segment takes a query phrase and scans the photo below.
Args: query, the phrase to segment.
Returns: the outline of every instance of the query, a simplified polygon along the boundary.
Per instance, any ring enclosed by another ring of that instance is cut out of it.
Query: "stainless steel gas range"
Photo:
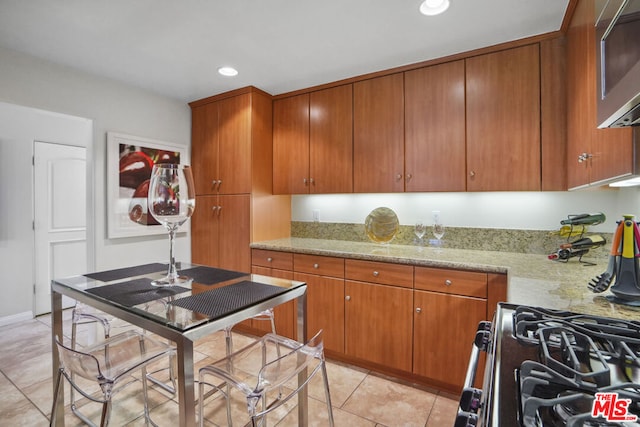
[[[614,426],[623,427],[640,426],[640,322],[585,315],[563,311],[499,303],[493,322],[481,322],[478,328],[457,416],[454,427],[489,426],[497,427]],[[472,388],[480,351],[488,352],[482,391]]]

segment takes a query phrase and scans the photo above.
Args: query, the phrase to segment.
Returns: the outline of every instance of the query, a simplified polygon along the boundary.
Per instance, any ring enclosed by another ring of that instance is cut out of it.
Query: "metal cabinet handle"
[[[271,263],[273,260],[273,258],[272,257],[268,257],[267,260],[267,262]]]
[[[377,271],[373,271],[373,275],[374,277],[378,277],[379,276],[379,272]]]
[[[407,174],[406,176],[406,180],[407,182],[411,180],[412,178],[412,174]]]
[[[396,179],[398,180],[401,180],[403,176],[401,173],[399,173],[396,175]]]
[[[217,214],[219,217],[222,207],[222,206],[217,206]]]
[[[303,178],[303,182],[305,186],[306,186],[308,182],[307,179],[308,178]]]
[[[348,301],[350,301],[351,298],[348,294],[346,297],[345,295],[345,300]]]
[[[450,286],[452,285],[452,281],[448,279],[446,279],[445,282],[444,282],[446,286]]]
[[[312,178],[309,179],[310,184],[314,184],[314,179]]]
[[[313,266],[314,269],[318,269],[319,268],[319,264],[315,263]]]
[[[475,177],[475,173],[476,175],[475,171],[470,171],[469,174],[470,177]]]
[[[417,307],[415,311],[416,311],[416,313],[420,314],[422,310],[420,307]]]
[[[222,180],[218,180],[218,189],[220,189],[222,182]]]
[[[593,157],[593,155],[585,152],[579,155],[578,156],[578,162],[581,163],[582,163]]]

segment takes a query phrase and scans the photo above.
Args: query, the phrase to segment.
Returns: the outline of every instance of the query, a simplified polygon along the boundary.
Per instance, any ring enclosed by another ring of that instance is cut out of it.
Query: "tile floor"
[[[400,427],[409,426],[436,427],[453,425],[457,406],[457,397],[396,381],[362,369],[328,361],[327,365],[334,416],[336,426]],[[32,320],[0,327],[0,426],[47,426],[52,400],[50,316],[42,316]],[[140,380],[115,395],[111,423],[115,426],[143,426]],[[177,405],[174,397],[154,385],[149,395],[152,419],[160,426],[177,426]],[[197,342],[195,346],[196,369],[224,356],[224,335],[219,333]],[[324,394],[321,382],[314,379],[309,390],[310,426],[327,425]],[[226,426],[226,414],[224,410],[216,410],[221,401],[212,398],[205,407],[206,427]],[[294,401],[289,401],[269,424],[278,427],[297,426],[297,419]],[[98,333],[94,323],[79,328],[78,342],[87,342]],[[98,404],[88,402],[80,408],[93,420],[99,420],[100,408]],[[79,426],[84,424],[66,408],[65,422],[67,426]],[[234,346],[242,346],[252,338],[234,333]],[[116,323],[112,336],[131,326]],[[69,334],[69,310],[65,314],[65,335]],[[158,377],[169,377],[165,370],[154,374]],[[65,383],[65,402],[69,402],[68,392],[69,386]],[[235,410],[242,416],[243,405],[239,404]]]

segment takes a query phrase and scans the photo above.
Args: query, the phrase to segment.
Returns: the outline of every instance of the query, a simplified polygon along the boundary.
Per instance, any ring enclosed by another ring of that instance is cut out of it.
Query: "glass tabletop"
[[[53,286],[81,294],[84,298],[108,304],[182,332],[233,314],[288,292],[306,284],[302,282],[185,263],[179,265],[179,274],[194,278],[191,282],[183,283],[178,286],[158,287],[151,285],[152,281],[162,277],[166,274],[167,264],[156,263],[86,274],[52,281]]]

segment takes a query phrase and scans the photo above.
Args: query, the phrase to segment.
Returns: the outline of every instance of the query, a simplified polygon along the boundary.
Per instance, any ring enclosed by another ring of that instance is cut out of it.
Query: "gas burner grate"
[[[638,423],[620,423],[607,421],[603,418],[591,418],[591,410],[596,392],[617,392],[620,398],[630,399],[632,403],[628,408],[630,413],[640,417],[640,384],[626,383],[603,387],[586,386],[562,374],[543,364],[533,361],[524,361],[517,373],[520,396],[519,419],[523,427],[545,427],[556,426],[579,427],[619,427],[638,426]]]
[[[536,307],[519,306],[515,310],[513,317],[513,329],[516,337],[520,342],[537,345],[537,330],[543,326],[568,326],[590,336],[605,339],[621,340],[633,345],[640,345],[640,321],[629,321],[590,315],[577,314],[565,311],[548,309]]]
[[[586,335],[568,328],[560,327],[544,327],[539,329],[539,338],[542,362],[557,372],[571,379],[584,388],[601,387],[610,385],[610,370],[604,357],[591,338]]]
[[[540,344],[540,333],[547,328],[555,328],[564,327],[591,338],[601,355],[611,362],[626,366],[640,367],[640,322],[634,321],[626,321],[596,316],[582,315],[563,311],[529,307],[518,307],[515,311],[513,318],[513,328],[516,339],[525,345],[536,346]],[[559,346],[562,341],[557,339],[557,343],[550,340],[549,344]]]

